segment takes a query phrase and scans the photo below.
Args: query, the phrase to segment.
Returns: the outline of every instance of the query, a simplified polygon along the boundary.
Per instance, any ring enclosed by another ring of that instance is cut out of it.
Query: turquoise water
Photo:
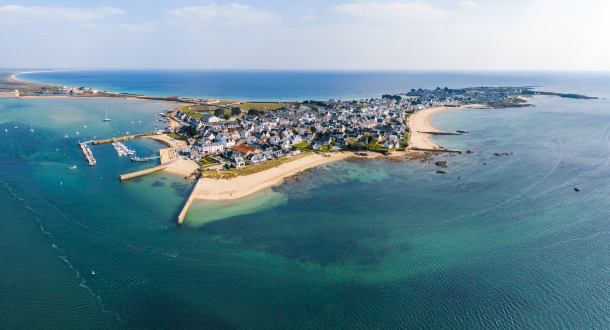
[[[42,83],[57,85],[80,86],[111,91],[161,97],[173,96],[235,100],[264,101],[293,101],[338,99],[356,100],[373,97],[377,98],[387,93],[404,93],[413,88],[424,88],[433,89],[437,87],[460,88],[478,86],[544,86],[544,90],[557,92],[591,94],[590,96],[609,96],[607,87],[610,83],[610,73],[554,72],[453,72],[395,71],[283,71],[241,70],[80,70],[74,71],[40,72],[19,75],[20,79]]]
[[[445,131],[466,130],[466,135],[435,137],[436,143],[452,149],[473,150],[475,154],[440,157],[448,162],[447,175],[436,174],[437,166],[422,163],[338,162],[317,168],[297,182],[289,182],[240,201],[217,203],[196,201],[183,226],[175,226],[175,220],[194,182],[161,172],[122,183],[117,175],[156,164],[135,164],[117,156],[108,144],[91,148],[99,164],[88,168],[76,144],[81,135],[107,137],[117,131],[145,130],[155,124],[154,114],[165,107],[162,103],[98,99],[0,99],[0,264],[0,328],[80,329],[84,328],[271,329],[595,329],[609,328],[610,211],[610,117],[608,100],[571,100],[556,98],[536,98],[536,107],[517,109],[457,109],[433,115],[432,124]],[[141,139],[131,142],[138,155],[152,155],[162,146],[154,141]],[[101,122],[106,108],[114,110],[111,123]],[[497,152],[513,153],[508,156],[493,156]]]

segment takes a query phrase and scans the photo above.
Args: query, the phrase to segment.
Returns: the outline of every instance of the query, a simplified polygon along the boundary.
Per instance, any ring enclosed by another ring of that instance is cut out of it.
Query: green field
[[[239,107],[243,111],[247,111],[251,109],[253,109],[261,111],[266,111],[275,110],[284,107],[289,107],[284,103],[243,103],[245,104],[235,105],[235,107]]]

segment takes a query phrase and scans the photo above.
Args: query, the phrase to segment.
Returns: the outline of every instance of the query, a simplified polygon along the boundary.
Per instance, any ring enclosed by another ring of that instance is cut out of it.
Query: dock
[[[86,141],[88,142],[79,143],[80,146],[88,162],[89,166],[93,166],[96,164],[96,160],[93,156],[91,151],[87,147],[87,143],[91,142],[92,141]]]
[[[177,222],[178,224],[182,224],[194,199],[195,198],[199,182],[200,182],[198,178],[196,182],[192,191],[183,208],[178,217]]]
[[[140,176],[152,173],[169,167],[175,164],[180,159],[177,159],[155,167],[148,169],[123,175],[120,175],[120,179],[121,181]]]

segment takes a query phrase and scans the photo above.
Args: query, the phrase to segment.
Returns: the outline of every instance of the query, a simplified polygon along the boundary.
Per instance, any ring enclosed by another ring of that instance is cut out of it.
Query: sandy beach
[[[208,200],[229,200],[241,198],[269,187],[282,183],[285,177],[287,177],[309,168],[336,161],[341,160],[354,155],[350,152],[344,152],[342,153],[330,153],[328,158],[318,154],[313,154],[291,162],[286,163],[272,169],[247,176],[240,176],[231,180],[221,179],[217,180],[208,178],[200,179],[196,189],[196,198]]]
[[[437,107],[429,108],[417,111],[408,118],[408,124],[410,131],[410,143],[409,148],[430,149],[440,149],[440,147],[433,143],[430,139],[431,134],[426,134],[426,132],[432,132],[439,133],[440,131],[432,126],[430,122],[431,116],[435,114],[446,110],[473,107],[480,107],[484,105],[467,105],[469,106],[455,107]]]

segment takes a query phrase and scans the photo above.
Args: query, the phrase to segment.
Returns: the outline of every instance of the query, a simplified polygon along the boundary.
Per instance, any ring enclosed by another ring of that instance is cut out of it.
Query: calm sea
[[[411,71],[240,71],[186,70],[82,70],[75,71],[40,72],[19,75],[20,79],[36,82],[64,86],[89,87],[95,89],[160,97],[173,96],[235,100],[266,101],[292,101],[337,99],[352,100],[382,96],[387,93],[404,93],[413,88],[456,88],[486,86],[544,86],[545,91],[581,93],[589,92],[610,96],[606,87],[610,84],[610,74],[605,74],[558,72],[433,72]]]
[[[80,140],[109,137],[118,132],[146,131],[159,124],[153,114],[165,108],[164,103],[122,100],[65,98],[61,99],[0,99],[0,329],[141,329],[145,328],[204,329],[606,329],[610,327],[610,198],[610,101],[533,98],[534,107],[514,109],[457,109],[433,115],[432,124],[445,131],[468,130],[466,135],[435,137],[436,143],[452,149],[471,150],[475,153],[440,157],[449,164],[443,176],[433,164],[342,161],[317,168],[297,182],[290,182],[235,202],[196,202],[182,227],[174,222],[194,182],[162,172],[120,183],[117,175],[153,166],[118,157],[109,144],[90,148],[99,163],[89,168],[76,143]],[[140,157],[152,155],[162,146],[154,141],[142,139],[130,143]],[[586,94],[603,97],[601,85]],[[578,81],[552,88],[569,91]],[[102,122],[107,108],[112,122]]]

